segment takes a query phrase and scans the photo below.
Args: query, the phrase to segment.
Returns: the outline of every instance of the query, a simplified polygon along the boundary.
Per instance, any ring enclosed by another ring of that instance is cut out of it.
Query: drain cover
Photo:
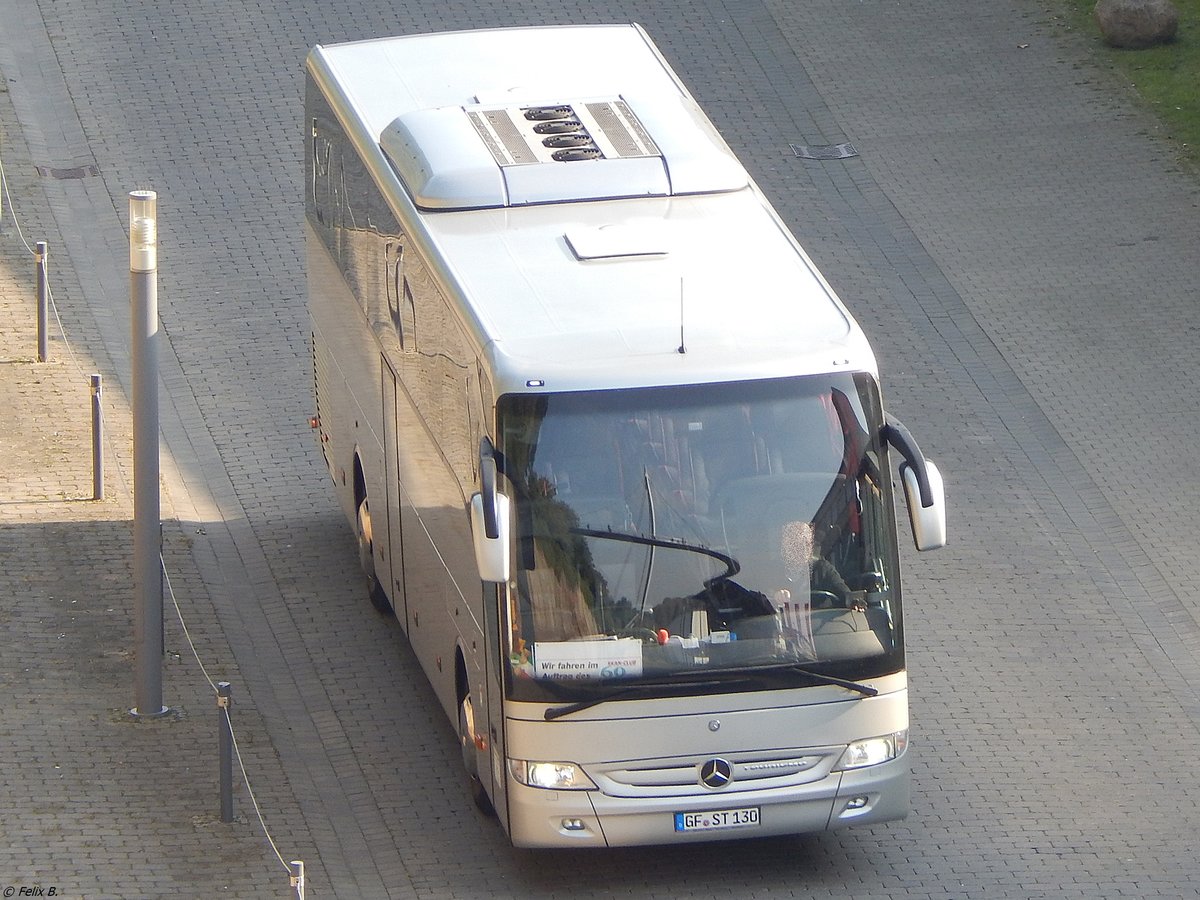
[[[858,156],[858,151],[851,142],[829,145],[814,145],[788,144],[796,157],[805,159],[820,160],[838,160],[852,158]]]
[[[35,166],[36,170],[41,177],[49,177],[57,179],[80,179],[99,175],[98,168],[94,165],[86,165],[72,168],[57,168],[42,166]]]

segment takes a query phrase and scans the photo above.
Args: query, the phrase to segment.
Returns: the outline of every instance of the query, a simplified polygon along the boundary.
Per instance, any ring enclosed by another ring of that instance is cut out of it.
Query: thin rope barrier
[[[83,369],[73,345],[68,336],[54,296],[53,289],[47,272],[46,283],[47,297],[60,337],[79,379],[90,387],[90,376]],[[6,200],[9,212],[21,242],[29,254],[36,257],[38,253],[29,243],[24,234],[16,208],[13,203],[3,161],[3,156],[0,152],[0,221],[3,221],[4,204]],[[113,459],[118,461],[115,467],[117,477],[124,493],[130,494],[129,486],[119,461],[116,446],[110,434],[106,433],[102,436]]]
[[[3,164],[3,155],[0,153],[0,188],[2,188],[4,197],[8,202],[8,206],[10,211],[19,236],[27,251],[32,255],[36,255],[36,251],[30,246],[23,233],[12,201],[8,183]],[[3,204],[0,204],[0,221],[2,221],[3,215]]]
[[[227,707],[223,711],[229,729],[233,747],[247,792],[264,835],[273,852],[281,864],[291,874],[292,870],[281,854],[276,843],[271,834],[252,787],[251,782],[243,761],[229,711]],[[192,638],[173,588],[165,561],[160,553],[159,557],[166,587],[187,643],[204,677],[215,695],[219,696],[218,688],[204,663]]]
[[[224,715],[243,782],[264,836],[279,862],[291,877],[291,883],[300,898],[304,896],[303,861],[294,861],[290,865],[284,858],[266,823],[265,818],[252,786],[240,749],[227,706]],[[203,676],[215,695],[219,696],[218,688],[203,661],[192,637],[173,587],[165,561],[160,552],[159,559],[165,585],[181,627],[186,642]],[[12,220],[22,244],[31,255],[37,255],[25,237],[13,202],[3,163],[3,157],[0,153],[0,222],[3,221],[4,201],[6,201]],[[83,369],[69,339],[47,278],[47,296],[60,334],[74,368],[81,379],[90,383],[90,379]],[[130,493],[122,471],[118,464],[117,473],[126,494]],[[115,447],[106,434],[106,439],[115,456]]]
[[[168,593],[174,608],[185,638],[202,673],[214,693],[218,693],[217,685],[210,675],[199,654],[183,616],[182,612],[174,591],[165,561],[160,553],[160,563]]]

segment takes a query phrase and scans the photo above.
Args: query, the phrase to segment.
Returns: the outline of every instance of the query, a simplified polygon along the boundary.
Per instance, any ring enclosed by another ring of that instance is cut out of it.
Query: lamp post
[[[162,701],[163,601],[161,562],[160,488],[157,342],[158,328],[157,299],[157,239],[156,192],[134,191],[129,193],[134,451],[134,566],[136,677],[134,717],[158,717],[168,712]]]

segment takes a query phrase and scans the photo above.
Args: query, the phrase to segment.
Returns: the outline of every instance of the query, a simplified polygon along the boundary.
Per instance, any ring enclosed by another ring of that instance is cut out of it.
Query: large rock
[[[1179,16],[1177,9],[1170,0],[1099,0],[1094,9],[1095,18],[1105,39],[1110,45],[1121,48],[1138,49],[1172,41],[1177,31]]]

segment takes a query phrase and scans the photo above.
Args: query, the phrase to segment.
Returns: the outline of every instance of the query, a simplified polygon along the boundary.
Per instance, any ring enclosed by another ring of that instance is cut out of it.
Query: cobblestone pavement
[[[0,727],[0,894],[79,897],[292,896],[287,861],[305,860],[309,897],[1197,897],[1198,806],[1200,486],[1186,451],[1195,443],[1198,187],[1126,85],[1092,62],[1087,38],[1068,29],[1052,0],[966,4],[943,0],[721,0],[583,3],[338,0],[172,3],[155,0],[0,0],[0,151],[9,187],[0,224],[0,512],[0,685],[6,696]],[[470,806],[452,734],[396,628],[364,603],[353,545],[306,424],[311,407],[301,236],[302,59],[310,45],[407,31],[581,21],[639,21],[647,27],[871,335],[880,355],[888,401],[947,475],[953,546],[934,555],[905,554],[916,765],[912,816],[901,824],[813,837],[581,854],[516,851]],[[159,191],[164,554],[168,583],[163,719],[134,721],[126,192],[147,186]],[[217,817],[217,711],[209,679],[232,682],[238,744],[273,848],[242,785],[232,825]],[[37,362],[31,244],[47,240],[57,323],[46,362]],[[89,373],[104,376],[106,499],[92,500]],[[851,143],[858,154],[837,162],[800,159],[791,147]]]

